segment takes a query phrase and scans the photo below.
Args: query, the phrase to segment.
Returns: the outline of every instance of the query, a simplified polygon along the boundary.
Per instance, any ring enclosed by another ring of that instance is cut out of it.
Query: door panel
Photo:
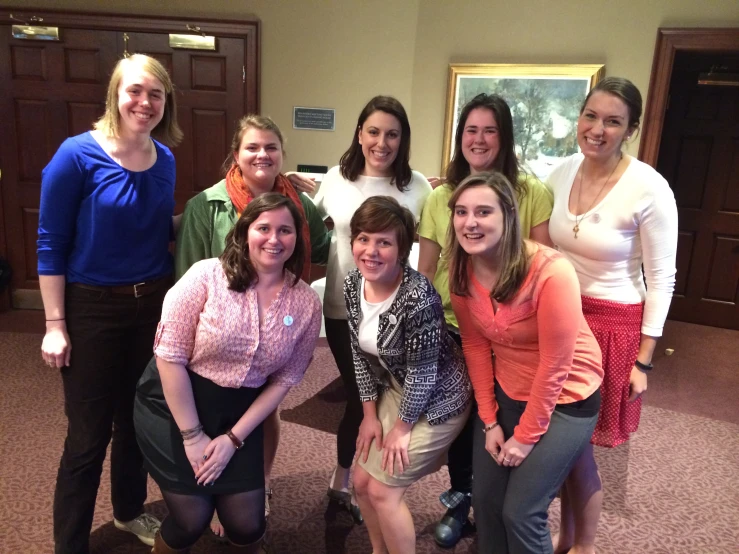
[[[669,108],[666,114],[657,168],[673,186],[678,208],[679,226],[676,288],[669,317],[690,322],[739,329],[739,87],[697,85],[698,75],[718,66],[724,71],[739,73],[739,53],[718,55],[680,51],[676,56],[670,88]]]

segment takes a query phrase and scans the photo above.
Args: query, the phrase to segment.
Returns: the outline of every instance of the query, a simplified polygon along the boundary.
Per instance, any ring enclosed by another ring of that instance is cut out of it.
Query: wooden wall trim
[[[739,50],[739,28],[658,28],[647,102],[642,127],[642,135],[639,151],[639,159],[654,167],[657,163],[673,65],[676,53],[680,51],[694,51],[705,52]]]

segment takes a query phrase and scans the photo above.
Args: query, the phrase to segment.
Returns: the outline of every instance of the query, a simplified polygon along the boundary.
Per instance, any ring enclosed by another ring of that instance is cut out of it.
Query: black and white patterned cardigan
[[[441,299],[428,278],[406,265],[400,287],[391,307],[380,315],[378,330],[378,356],[404,390],[399,410],[400,419],[413,425],[423,413],[431,425],[439,424],[465,411],[472,398],[472,391],[462,352],[447,331]],[[358,269],[353,269],[343,282],[355,371],[361,402],[377,400],[379,391],[383,385],[372,370],[369,361],[360,350],[358,342],[358,331],[361,318],[361,274]]]

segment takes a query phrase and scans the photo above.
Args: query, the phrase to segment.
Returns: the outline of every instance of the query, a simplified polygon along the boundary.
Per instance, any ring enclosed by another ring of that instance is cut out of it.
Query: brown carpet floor
[[[739,333],[669,321],[660,349],[675,348],[674,356],[658,356],[639,431],[628,444],[612,450],[598,449],[596,453],[605,484],[606,500],[597,540],[598,553],[739,554],[739,372]],[[22,333],[1,332],[15,315],[0,315],[0,448],[5,462],[0,465],[0,553],[52,553],[51,508],[54,484],[65,431],[60,378],[41,363],[39,353],[41,339],[36,322]],[[335,458],[335,430],[343,405],[343,394],[329,349],[322,343],[303,383],[292,391],[282,406],[283,434],[273,479],[274,496],[268,534],[276,554],[371,553],[366,528],[352,525],[347,513],[326,513],[326,487]],[[473,537],[463,539],[453,551],[440,550],[433,542],[433,526],[443,510],[436,499],[447,483],[445,470],[410,487],[407,499],[417,527],[419,553],[477,553]],[[145,554],[149,549],[113,527],[106,462],[91,538],[92,553]],[[150,482],[149,508],[160,517],[167,512],[155,483]],[[224,552],[224,548],[205,536],[195,547],[195,554]],[[558,504],[556,500],[550,512],[553,530],[557,528]]]

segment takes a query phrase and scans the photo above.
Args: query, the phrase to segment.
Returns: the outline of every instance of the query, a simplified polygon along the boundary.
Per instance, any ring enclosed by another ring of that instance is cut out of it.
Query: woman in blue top
[[[117,63],[109,83],[105,113],[90,132],[66,139],[43,172],[38,237],[38,271],[46,318],[46,333],[42,345],[42,357],[49,367],[61,369],[68,431],[57,479],[53,508],[55,553],[87,553],[98,486],[108,443],[112,438],[111,465],[111,492],[115,527],[136,534],[142,542],[152,545],[160,522],[142,511],[146,495],[146,478],[135,436],[132,415],[136,384],[149,359],[164,296],[171,280],[172,262],[168,249],[172,234],[171,218],[174,208],[175,162],[170,150],[151,136],[173,146],[181,140],[172,82],[163,65],[148,56],[134,55]]]

